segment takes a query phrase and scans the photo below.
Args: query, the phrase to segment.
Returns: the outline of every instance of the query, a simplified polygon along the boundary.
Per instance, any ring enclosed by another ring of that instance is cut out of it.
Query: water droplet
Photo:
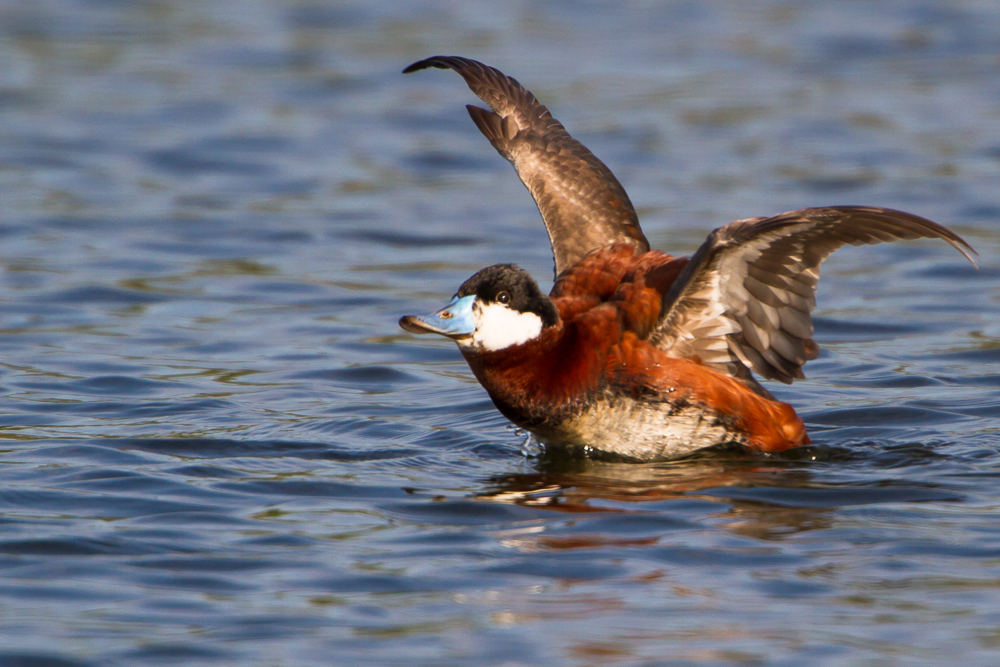
[[[534,434],[519,428],[514,428],[514,434],[524,437],[519,449],[524,457],[533,458],[540,456],[544,451],[544,445],[538,441]]]

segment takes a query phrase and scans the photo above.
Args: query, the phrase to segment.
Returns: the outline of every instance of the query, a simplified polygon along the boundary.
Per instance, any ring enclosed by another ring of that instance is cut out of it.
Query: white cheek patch
[[[476,325],[476,330],[471,337],[458,341],[461,346],[493,351],[524,343],[539,336],[543,327],[542,319],[534,313],[515,311],[501,304],[495,303],[484,305],[477,301],[472,306],[473,315]]]

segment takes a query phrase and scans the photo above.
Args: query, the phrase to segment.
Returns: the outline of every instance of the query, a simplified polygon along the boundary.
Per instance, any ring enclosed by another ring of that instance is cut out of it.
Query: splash
[[[542,455],[545,450],[545,446],[538,440],[534,434],[520,428],[508,425],[507,430],[513,431],[515,435],[523,438],[519,448],[522,455],[528,458],[536,458]]]

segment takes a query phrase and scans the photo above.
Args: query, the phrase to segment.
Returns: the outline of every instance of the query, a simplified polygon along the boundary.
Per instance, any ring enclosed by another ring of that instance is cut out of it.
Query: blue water
[[[991,2],[724,3],[410,2],[406,3],[25,1],[0,8],[0,665],[323,665],[996,664],[1000,656],[1000,62],[1000,16]],[[906,209],[951,226],[979,250],[981,271],[940,241],[844,249],[825,264],[815,325],[824,353],[806,368],[809,381],[771,388],[803,414],[816,445],[775,458],[724,451],[659,465],[600,464],[521,454],[522,439],[494,409],[449,341],[418,338],[396,328],[398,316],[439,306],[469,274],[487,264],[514,260],[548,283],[551,255],[530,196],[465,116],[473,97],[453,72],[398,73],[409,62],[438,53],[464,54],[496,65],[525,83],[616,172],[632,196],[653,245],[678,254],[693,251],[711,229],[733,219],[823,204],[868,204]]]

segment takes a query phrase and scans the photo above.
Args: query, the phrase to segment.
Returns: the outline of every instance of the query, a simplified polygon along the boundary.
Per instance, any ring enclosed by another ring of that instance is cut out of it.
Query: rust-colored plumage
[[[463,350],[472,370],[506,417],[531,429],[550,442],[566,439],[560,432],[575,414],[609,394],[621,400],[640,400],[668,395],[673,403],[685,402],[730,423],[730,439],[761,451],[778,451],[810,442],[801,421],[791,407],[754,392],[739,380],[692,359],[676,359],[650,342],[649,336],[659,320],[663,295],[689,261],[656,251],[638,254],[632,245],[615,244],[596,250],[561,275],[550,295],[560,315],[560,324],[545,331],[537,342],[496,351]]]
[[[608,168],[570,134],[530,92],[498,70],[462,57],[437,56],[412,64],[405,72],[434,67],[456,70],[491,110],[468,106],[472,119],[498,152],[511,162],[538,205],[552,244],[557,278],[548,298],[528,275],[510,264],[488,267],[465,282],[450,305],[429,318],[405,317],[399,323],[409,331],[441,333],[455,339],[476,376],[504,415],[552,445],[584,446],[595,451],[641,460],[672,458],[717,443],[736,442],[758,451],[774,452],[809,443],[804,425],[792,407],[773,398],[752,375],[789,383],[803,377],[801,366],[818,355],[811,318],[821,261],[842,246],[921,238],[942,238],[975,264],[973,248],[947,228],[909,213],[877,207],[845,206],[802,209],[771,217],[739,220],[714,231],[691,258],[677,258],[649,248],[626,192]]]

